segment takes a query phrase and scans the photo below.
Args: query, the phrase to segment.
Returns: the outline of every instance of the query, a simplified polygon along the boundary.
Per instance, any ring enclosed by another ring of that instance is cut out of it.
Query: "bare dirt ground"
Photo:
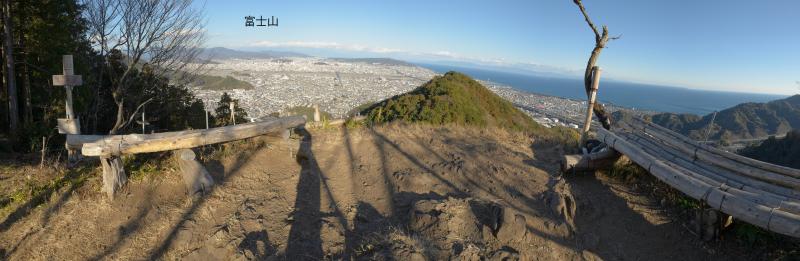
[[[275,138],[266,139],[268,144],[255,149],[226,153],[217,160],[206,160],[205,164],[218,185],[203,196],[187,197],[178,170],[166,171],[132,179],[115,200],[109,202],[99,190],[100,177],[92,177],[81,186],[60,189],[39,207],[7,217],[0,225],[0,254],[9,260],[81,260],[90,259],[131,260],[152,259],[221,260],[263,259],[270,260],[365,259],[378,260],[597,260],[679,260],[738,259],[742,256],[730,256],[703,245],[654,200],[630,187],[600,175],[562,177],[557,169],[562,150],[559,145],[502,130],[459,127],[434,127],[411,125],[370,128],[315,130],[288,142]]]

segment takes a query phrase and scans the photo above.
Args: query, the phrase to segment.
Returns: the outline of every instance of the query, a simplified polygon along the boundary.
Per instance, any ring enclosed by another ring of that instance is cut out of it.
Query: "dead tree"
[[[582,0],[572,0],[579,8],[587,23],[592,30],[595,36],[595,45],[592,51],[585,70],[584,77],[585,90],[587,94],[587,99],[589,98],[593,77],[592,71],[601,52],[605,47],[609,40],[615,40],[620,38],[619,36],[613,37],[609,37],[608,28],[603,24],[601,33],[589,17],[581,1]],[[598,104],[592,108],[594,113],[598,118],[602,125],[606,129],[610,129],[610,120],[609,115],[602,104]]]

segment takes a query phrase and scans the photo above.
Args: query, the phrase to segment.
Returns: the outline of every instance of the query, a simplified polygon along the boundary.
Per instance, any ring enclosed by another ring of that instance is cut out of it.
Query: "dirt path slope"
[[[559,177],[557,161],[562,152],[559,146],[533,140],[523,135],[495,129],[485,130],[461,127],[431,127],[413,125],[313,131],[288,144],[273,138],[267,146],[205,163],[219,185],[207,195],[195,198],[186,197],[178,172],[165,173],[131,182],[116,200],[108,202],[98,190],[99,178],[91,179],[84,188],[56,194],[49,202],[0,229],[0,253],[10,260],[155,259],[219,260],[242,259],[315,260],[319,259],[438,260],[442,259],[553,260],[607,259],[618,260],[731,259],[702,249],[681,226],[662,213],[658,205],[599,176]]]

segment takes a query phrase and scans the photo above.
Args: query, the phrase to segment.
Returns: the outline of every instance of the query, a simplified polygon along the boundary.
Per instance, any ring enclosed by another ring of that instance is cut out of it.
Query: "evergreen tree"
[[[215,126],[222,126],[233,125],[230,114],[230,103],[234,103],[235,119],[237,124],[249,122],[247,119],[247,113],[239,105],[239,99],[232,99],[226,91],[221,97],[219,101],[215,110],[215,114],[214,118]]]

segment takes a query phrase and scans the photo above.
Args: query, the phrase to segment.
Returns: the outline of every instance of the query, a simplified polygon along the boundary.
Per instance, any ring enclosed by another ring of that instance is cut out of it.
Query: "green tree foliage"
[[[122,62],[127,58],[118,50],[113,50],[107,54],[107,62],[93,49],[86,19],[81,14],[86,10],[75,0],[57,0],[35,1],[11,0],[12,35],[15,64],[15,78],[17,82],[19,111],[22,125],[18,130],[9,130],[7,85],[4,81],[0,94],[0,143],[5,136],[12,142],[14,151],[21,152],[37,150],[43,136],[48,138],[48,144],[55,149],[62,148],[65,136],[57,133],[56,119],[65,117],[65,88],[51,85],[52,75],[62,74],[62,55],[73,54],[75,74],[82,75],[84,85],[73,87],[74,110],[80,120],[82,134],[106,134],[113,126],[116,116],[116,105],[112,97],[111,76],[120,74],[124,68]],[[194,128],[205,128],[204,104],[191,93],[185,86],[173,84],[156,68],[144,63],[131,72],[130,87],[120,94],[125,98],[125,111],[131,113],[143,102],[150,100],[144,107],[147,113],[147,120],[152,124],[147,128],[157,131],[173,131]],[[120,134],[141,132],[141,127],[134,121],[119,132]],[[25,95],[30,94],[30,107],[25,103]],[[141,117],[141,113],[126,116]],[[6,60],[1,58],[4,68]]]
[[[224,92],[216,106],[214,118],[215,126],[222,126],[233,125],[230,115],[230,103],[233,102],[234,104],[235,118],[237,124],[249,122],[248,118],[246,111],[239,106],[239,100],[231,98],[229,94],[226,92]]]
[[[56,119],[64,117],[64,98],[66,94],[63,87],[50,86],[52,74],[62,74],[62,54],[75,54],[74,68],[77,74],[89,72],[94,57],[89,42],[85,36],[86,28],[85,21],[80,18],[81,7],[73,0],[23,1],[11,1],[12,35],[6,36],[12,39],[15,62],[15,78],[17,83],[19,112],[23,123],[17,131],[8,129],[8,110],[7,83],[3,82],[2,101],[0,123],[2,135],[11,137],[16,149],[24,151],[32,147],[32,142],[40,143],[42,135],[63,140],[54,129]],[[87,109],[92,102],[92,89],[86,86],[92,80],[84,75],[84,86],[76,87],[74,91],[74,108],[83,123],[87,123]],[[2,59],[4,68],[6,60]]]
[[[198,86],[202,89],[209,90],[215,90],[219,91],[228,90],[241,89],[246,90],[250,90],[255,89],[253,85],[245,81],[239,80],[230,76],[226,76],[224,77],[220,76],[206,75],[198,75],[196,79],[193,84]]]
[[[545,129],[511,104],[466,75],[456,72],[449,72],[444,75],[436,77],[422,86],[408,93],[396,96],[373,105],[364,111],[367,116],[369,122],[380,123],[395,121],[418,122],[423,122],[435,124],[446,124],[450,123],[466,125],[487,126],[496,126],[516,130],[536,131]]]
[[[205,128],[205,114],[203,101],[195,97],[185,86],[172,84],[169,80],[153,70],[160,70],[144,64],[141,69],[132,70],[129,86],[122,95],[127,99],[125,111],[136,111],[139,105],[148,102],[143,106],[146,112],[146,120],[151,123],[150,129],[158,132]],[[100,131],[111,129],[116,118],[113,99],[109,93],[100,97],[105,100],[101,103],[109,106],[102,108]],[[121,72],[125,69],[121,64],[123,57],[120,53],[115,51],[110,54],[110,62],[112,69],[109,73]],[[134,122],[122,129],[127,133],[139,131],[141,127]],[[133,116],[138,121],[141,111]]]

